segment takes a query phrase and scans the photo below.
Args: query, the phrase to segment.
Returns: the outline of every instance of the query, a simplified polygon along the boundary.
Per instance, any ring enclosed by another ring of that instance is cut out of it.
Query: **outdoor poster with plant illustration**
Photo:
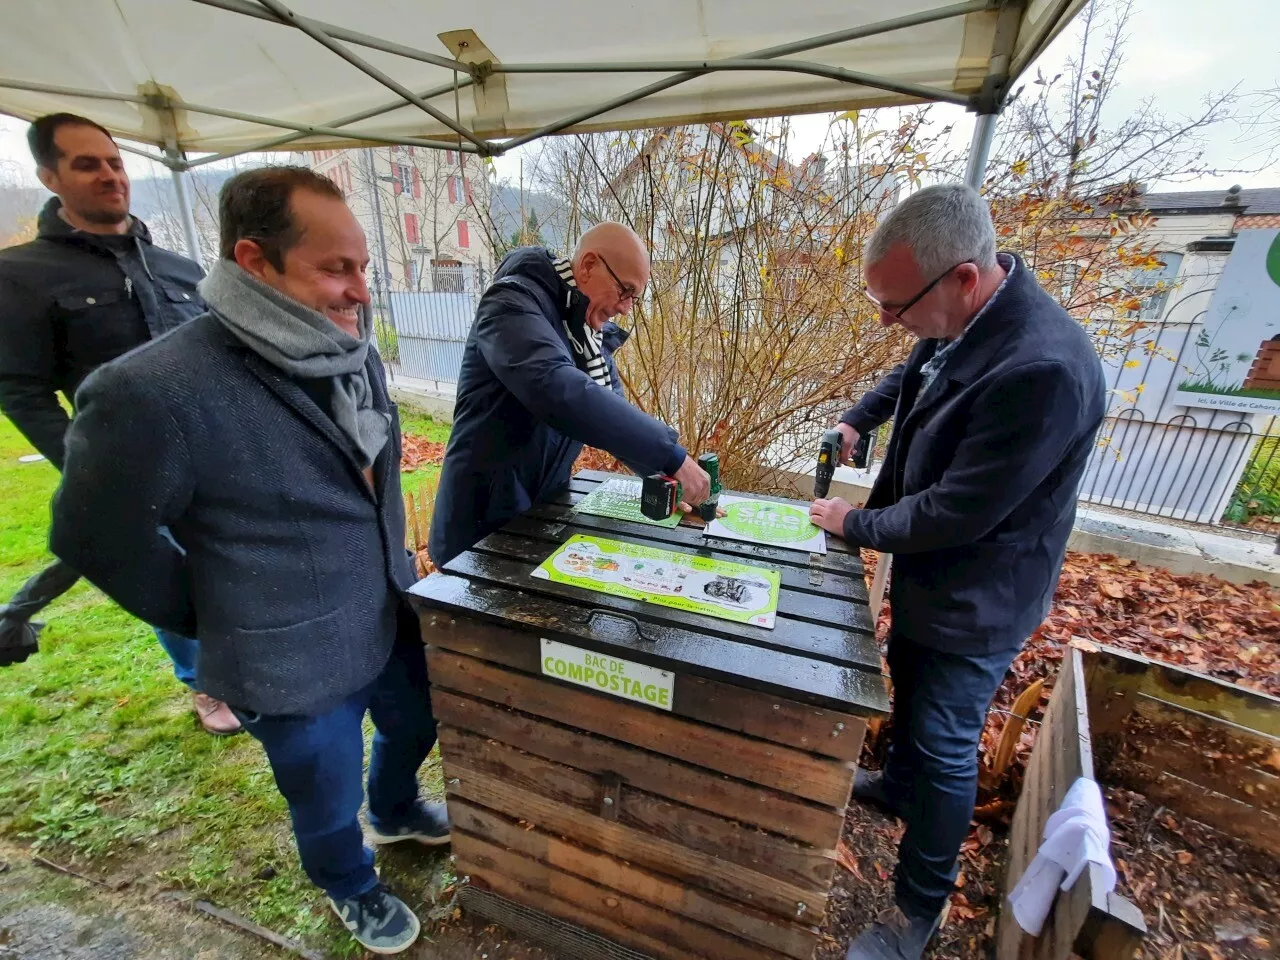
[[[1280,230],[1250,230],[1240,232],[1215,290],[1203,324],[1181,360],[1186,369],[1173,400],[1177,404],[1258,413],[1280,413]]]

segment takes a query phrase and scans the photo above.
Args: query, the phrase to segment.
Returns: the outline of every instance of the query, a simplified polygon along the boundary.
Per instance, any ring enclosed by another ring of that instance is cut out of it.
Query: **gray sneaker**
[[[428,846],[438,846],[450,843],[450,828],[446,806],[443,802],[418,800],[412,813],[402,821],[393,823],[377,820],[370,814],[371,839],[374,844],[383,845],[411,839]]]
[[[877,922],[863,931],[850,946],[846,955],[846,960],[920,960],[929,941],[941,925],[941,914],[931,919],[910,918],[896,905],[880,914]]]
[[[420,922],[408,906],[379,884],[370,890],[354,897],[340,900],[329,898],[332,909],[358,942],[372,953],[387,955],[401,953],[415,942],[420,932]]]

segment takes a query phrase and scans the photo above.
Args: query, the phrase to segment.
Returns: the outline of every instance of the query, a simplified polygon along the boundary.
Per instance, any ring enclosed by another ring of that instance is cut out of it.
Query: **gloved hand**
[[[37,637],[44,624],[10,617],[0,617],[0,667],[23,662],[38,651]]]

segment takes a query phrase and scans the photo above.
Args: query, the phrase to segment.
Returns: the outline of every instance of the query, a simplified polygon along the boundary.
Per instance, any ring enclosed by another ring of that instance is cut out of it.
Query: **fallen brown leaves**
[[[1105,789],[1113,840],[1113,856],[1118,874],[1118,892],[1132,899],[1143,912],[1148,930],[1138,957],[1146,960],[1161,958],[1250,958],[1275,957],[1275,946],[1280,943],[1280,921],[1274,908],[1280,896],[1273,863],[1267,856],[1196,821],[1154,804],[1139,793],[1113,787]]]
[[[594,470],[626,474],[630,474],[629,470],[614,457],[605,451],[590,447],[584,447],[572,467],[571,475],[575,475],[581,470]]]
[[[1266,584],[1235,585],[1207,575],[1179,575],[1112,556],[1071,553],[1067,556],[1050,613],[1017,657],[996,696],[982,740],[982,774],[974,827],[961,850],[961,877],[948,922],[929,954],[934,957],[979,956],[992,941],[1000,899],[1009,823],[1042,714],[1066,648],[1105,644],[1280,696],[1280,593]],[[1262,901],[1252,888],[1205,896],[1247,856],[1235,842],[1215,834],[1217,842],[1149,844],[1158,851],[1160,866],[1117,853],[1131,876],[1141,868],[1144,882],[1136,897],[1151,926],[1163,921],[1166,935],[1154,941],[1165,952],[1149,952],[1144,956],[1231,957],[1271,956],[1278,938],[1272,925],[1247,912],[1248,893],[1255,902],[1275,903],[1275,891],[1269,887]],[[843,913],[837,920],[835,940],[842,942],[875,916],[867,907],[885,895],[878,884],[862,882],[845,863]],[[865,845],[883,854],[891,839],[864,821],[850,838],[846,858],[866,864]],[[887,727],[879,731],[870,726],[863,758],[875,764],[883,757]],[[1219,904],[1237,909],[1216,913],[1213,924],[1191,929],[1187,901],[1211,913]],[[1122,842],[1133,823],[1113,806],[1113,828]],[[891,623],[887,598],[877,616],[877,634],[883,641]],[[1043,681],[1035,703],[1014,704],[1038,681]],[[861,552],[870,584],[877,558],[872,550]],[[1261,762],[1280,771],[1280,753]],[[1181,927],[1172,935],[1175,913]],[[1260,874],[1249,872],[1251,885]]]
[[[1179,575],[1116,557],[1068,554],[1051,612],[1031,643],[1045,640],[1061,643],[1078,636],[1177,665],[1272,694],[1280,694],[1280,605],[1275,589],[1261,582],[1241,586],[1206,575]]]
[[[436,442],[411,434],[403,434],[402,441],[401,471],[407,471],[415,470],[424,465],[442,465],[446,446],[444,443]]]
[[[1037,705],[1027,716],[1037,722],[1047,702],[1066,646],[1097,643],[1133,652],[1275,695],[1280,693],[1280,594],[1266,583],[1238,585],[1204,574],[1180,575],[1113,556],[1068,553],[1049,615],[1020,653],[997,694],[982,742],[984,764],[979,806],[1016,799],[1037,728],[1034,721],[1021,730],[1007,769],[997,772],[990,761],[995,757],[1015,699],[1037,680],[1046,680]],[[993,808],[1007,821],[1007,808]]]

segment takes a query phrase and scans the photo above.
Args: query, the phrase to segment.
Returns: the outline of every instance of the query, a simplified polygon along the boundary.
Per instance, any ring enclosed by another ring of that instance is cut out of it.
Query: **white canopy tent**
[[[0,13],[0,112],[25,120],[63,110],[91,117],[122,139],[155,146],[160,152],[125,146],[172,169],[190,252],[200,258],[183,170],[246,152],[395,144],[456,149],[492,157],[548,134],[647,127],[937,101],[961,104],[978,114],[967,173],[969,183],[980,184],[998,112],[1013,81],[1066,25],[1086,0],[900,0],[892,6],[876,0],[530,0],[286,0],[4,0]],[[885,561],[872,588],[876,599],[884,590]]]
[[[1065,25],[1085,0],[900,0],[890,20],[879,0],[651,0],[459,3],[432,0],[230,0],[7,0],[0,12],[0,112],[27,119],[61,109],[89,115],[121,138],[161,148],[160,160],[176,170],[243,152],[393,143],[454,148],[493,156],[543,135],[891,105],[934,100],[958,103],[984,115],[997,112],[1010,83]]]

